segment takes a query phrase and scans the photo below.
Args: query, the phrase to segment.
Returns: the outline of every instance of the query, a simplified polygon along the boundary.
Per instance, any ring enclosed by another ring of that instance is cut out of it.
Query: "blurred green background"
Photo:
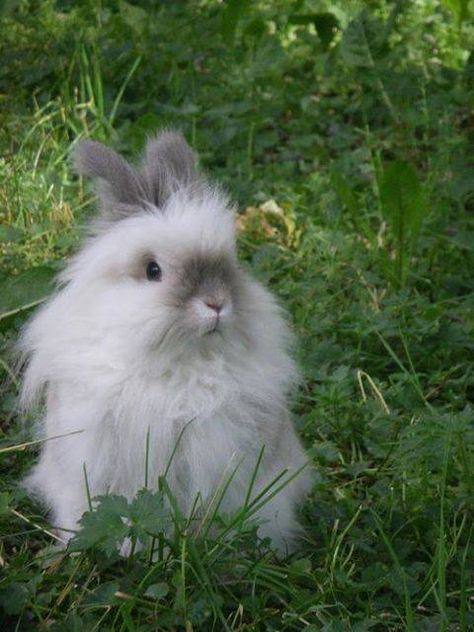
[[[333,1],[318,0],[42,1],[7,0],[0,3],[0,549],[0,619],[5,630],[323,630],[328,632],[378,630],[473,630],[474,382],[474,151],[474,4],[466,0]],[[250,529],[230,543],[194,541],[178,529],[167,559],[153,565],[140,552],[127,561],[109,555],[105,512],[88,535],[90,544],[79,556],[63,555],[51,548],[47,518],[16,483],[35,457],[34,449],[21,447],[32,435],[15,408],[19,380],[10,353],[25,318],[50,293],[52,278],[78,246],[94,207],[92,190],[73,173],[68,156],[77,138],[87,136],[110,144],[134,161],[146,137],[165,127],[180,128],[199,155],[202,168],[227,188],[238,204],[241,257],[277,293],[290,312],[300,344],[297,352],[304,379],[294,401],[295,421],[317,469],[317,485],[302,511],[306,533],[294,558],[281,563],[258,548]]]

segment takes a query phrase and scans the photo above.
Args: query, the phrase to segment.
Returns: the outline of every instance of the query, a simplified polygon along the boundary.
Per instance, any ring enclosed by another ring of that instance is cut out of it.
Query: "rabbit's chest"
[[[232,406],[239,398],[239,387],[237,381],[231,377],[221,365],[212,366],[212,370],[208,367],[183,366],[168,370],[157,376],[146,381],[128,382],[134,394],[140,394],[140,400],[139,407],[143,409],[141,414],[147,417],[151,416],[155,419],[158,414],[162,419],[164,423],[186,422],[193,418],[208,416],[220,408]],[[130,401],[137,398],[130,393]],[[127,398],[126,391],[123,397]]]
[[[122,477],[128,477],[119,485],[128,487],[133,482],[129,493],[133,494],[136,487],[134,479],[143,477],[144,463],[148,463],[150,480],[155,480],[166,471],[175,490],[191,489],[200,491],[205,495],[211,492],[225,474],[244,454],[254,450],[256,445],[254,428],[245,416],[237,385],[223,374],[219,375],[207,373],[200,376],[193,373],[185,384],[178,387],[172,374],[150,384],[145,388],[142,380],[134,384],[132,380],[123,388],[114,419],[113,431],[120,437],[118,458],[124,465]]]
[[[228,375],[223,366],[218,365],[199,370],[192,366],[167,371],[157,377],[151,378],[146,381],[142,379],[129,379],[121,388],[116,401],[114,419],[120,436],[128,436],[128,444],[141,444],[145,435],[154,435],[156,445],[168,446],[173,444],[188,425],[203,430],[210,441],[215,427],[224,425],[231,434],[233,425],[238,425],[238,419],[242,414],[241,393],[237,380]]]

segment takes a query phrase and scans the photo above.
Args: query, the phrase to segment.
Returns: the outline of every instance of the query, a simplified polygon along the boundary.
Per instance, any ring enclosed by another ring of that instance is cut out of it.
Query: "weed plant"
[[[474,6],[467,0],[388,1],[188,0],[182,2],[62,0],[11,0],[0,4],[0,259],[2,274],[0,282],[0,629],[7,631],[51,630],[57,632],[192,630],[347,632],[379,631],[464,632],[474,629],[474,361],[474,162],[472,148],[474,137]],[[268,542],[258,542],[251,503],[234,516],[220,516],[217,505],[192,529],[192,517],[180,515],[164,478],[157,488],[145,487],[133,501],[111,496],[101,498],[67,551],[59,549],[44,510],[28,498],[18,483],[37,455],[30,422],[19,417],[15,405],[19,381],[9,353],[25,318],[51,292],[51,280],[77,246],[94,205],[92,194],[72,172],[67,156],[78,136],[93,136],[132,156],[141,149],[146,136],[166,126],[180,127],[201,156],[203,166],[227,187],[239,204],[240,253],[256,275],[269,284],[289,309],[298,337],[302,384],[294,399],[295,421],[313,462],[316,480],[313,492],[301,510],[306,534],[290,558],[277,560]],[[116,544],[130,537],[130,556],[119,556]]]

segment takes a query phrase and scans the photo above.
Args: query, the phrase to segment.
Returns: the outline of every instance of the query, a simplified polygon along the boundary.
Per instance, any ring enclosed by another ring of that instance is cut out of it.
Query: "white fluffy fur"
[[[84,432],[44,443],[39,461],[26,480],[27,487],[50,507],[55,527],[74,530],[87,505],[83,467],[85,463],[92,496],[112,492],[131,498],[144,485],[146,434],[150,431],[148,484],[154,486],[167,465],[181,430],[187,424],[168,473],[168,481],[184,512],[188,512],[198,491],[205,503],[240,461],[238,468],[223,502],[224,511],[233,511],[243,504],[260,449],[266,446],[255,493],[285,469],[291,473],[308,461],[288,417],[287,397],[298,376],[289,352],[291,337],[278,304],[264,288],[240,270],[243,304],[238,311],[227,305],[222,314],[222,334],[205,336],[209,318],[216,317],[202,305],[189,307],[189,332],[195,324],[195,336],[170,329],[178,309],[169,298],[180,262],[191,253],[230,255],[235,259],[234,213],[222,195],[209,187],[193,197],[191,187],[182,187],[173,193],[162,210],[148,205],[144,211],[111,224],[91,237],[61,276],[59,290],[28,324],[20,344],[28,359],[21,398],[26,408],[43,398],[47,406],[39,435],[45,438],[80,430]],[[309,487],[309,474],[304,471],[260,510],[262,534],[271,536],[276,546],[283,550],[297,530],[295,507]],[[163,271],[163,280],[157,284],[137,277],[137,263],[143,253],[155,253]]]

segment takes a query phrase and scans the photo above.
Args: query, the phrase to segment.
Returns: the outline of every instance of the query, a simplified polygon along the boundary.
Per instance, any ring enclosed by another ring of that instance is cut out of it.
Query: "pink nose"
[[[222,304],[211,303],[207,303],[206,301],[206,306],[213,310],[214,311],[218,314],[219,314],[222,308]]]

